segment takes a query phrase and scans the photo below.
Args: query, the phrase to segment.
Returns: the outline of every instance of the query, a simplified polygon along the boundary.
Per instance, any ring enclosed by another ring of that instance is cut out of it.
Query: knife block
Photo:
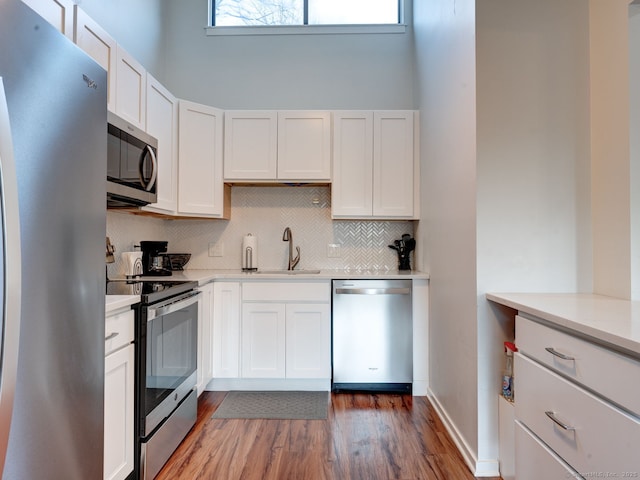
[[[410,251],[405,251],[407,252],[398,252],[398,269],[401,270],[411,270],[410,259]]]

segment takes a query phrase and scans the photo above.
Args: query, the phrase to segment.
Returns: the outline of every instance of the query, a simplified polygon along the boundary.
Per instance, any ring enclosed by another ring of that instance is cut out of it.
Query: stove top
[[[108,279],[106,286],[106,295],[140,295],[142,304],[149,304],[195,289],[198,285],[196,281],[163,280],[149,280],[142,278],[134,279]]]

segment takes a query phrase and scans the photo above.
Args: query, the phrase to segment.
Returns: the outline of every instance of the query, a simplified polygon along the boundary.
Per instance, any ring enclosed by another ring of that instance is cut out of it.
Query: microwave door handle
[[[0,340],[1,344],[0,373],[0,473],[4,466],[11,420],[16,382],[19,345],[21,313],[21,259],[20,226],[18,203],[18,190],[8,109],[2,77],[0,77],[0,246]]]
[[[158,168],[156,155],[152,148],[147,144],[142,151],[139,160],[139,179],[141,184],[145,189],[146,191],[150,191],[153,187],[156,181]],[[151,179],[147,182],[145,181],[143,168],[144,166],[144,160],[147,154],[148,153],[151,159],[152,165]]]

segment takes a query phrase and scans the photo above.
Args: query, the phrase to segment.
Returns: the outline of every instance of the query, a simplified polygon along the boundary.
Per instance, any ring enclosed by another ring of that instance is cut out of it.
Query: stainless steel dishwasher
[[[332,390],[337,392],[347,390],[411,392],[413,372],[412,363],[412,280],[333,280],[332,299],[332,353],[333,369]]]

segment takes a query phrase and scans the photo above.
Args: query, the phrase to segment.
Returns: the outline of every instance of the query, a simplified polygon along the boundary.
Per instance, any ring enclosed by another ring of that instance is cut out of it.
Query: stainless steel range
[[[136,451],[140,458],[137,478],[148,480],[153,479],[195,423],[197,414],[197,397],[196,390],[198,303],[197,282],[144,280],[140,281],[108,281],[106,294],[133,294],[142,296],[136,315],[136,445]]]

